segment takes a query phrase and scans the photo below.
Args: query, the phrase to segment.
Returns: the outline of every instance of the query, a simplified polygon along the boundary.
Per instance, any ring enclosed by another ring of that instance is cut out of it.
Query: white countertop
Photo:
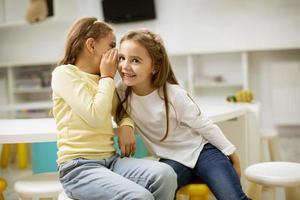
[[[43,142],[56,141],[56,127],[55,122],[53,118],[40,118],[36,119],[4,119],[0,120],[0,143],[22,143]],[[225,105],[212,105],[200,106],[201,110],[216,123],[218,122],[225,121],[244,115],[246,111],[245,107],[241,106],[237,106],[233,104],[227,104]]]
[[[41,118],[37,119],[6,119],[0,120],[0,143],[22,143],[41,142],[56,141],[56,127],[55,122],[53,118]]]

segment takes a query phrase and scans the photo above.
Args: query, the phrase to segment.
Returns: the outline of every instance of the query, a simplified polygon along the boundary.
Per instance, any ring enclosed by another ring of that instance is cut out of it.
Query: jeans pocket
[[[67,174],[73,169],[76,168],[76,167],[78,163],[78,159],[73,160],[69,161],[68,161],[59,166],[59,177],[60,179],[64,177]]]

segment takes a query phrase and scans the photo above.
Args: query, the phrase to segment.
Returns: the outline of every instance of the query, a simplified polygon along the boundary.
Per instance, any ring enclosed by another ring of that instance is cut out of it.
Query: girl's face
[[[115,36],[113,32],[112,32],[107,35],[107,36],[96,41],[95,42],[95,51],[94,55],[95,61],[95,66],[99,72],[100,74],[99,68],[102,56],[105,52],[113,48],[115,48],[116,44],[116,40]]]
[[[119,72],[124,84],[128,86],[132,86],[134,92],[138,93],[142,92],[143,93],[148,93],[152,88],[152,70],[153,72],[152,60],[146,48],[138,43],[131,40],[125,40],[120,44],[119,55]]]

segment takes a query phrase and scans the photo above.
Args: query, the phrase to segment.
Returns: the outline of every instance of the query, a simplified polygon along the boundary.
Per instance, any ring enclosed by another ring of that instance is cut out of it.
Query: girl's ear
[[[157,73],[159,71],[157,69],[159,68],[156,66],[154,66],[152,72],[153,75]]]
[[[94,54],[95,50],[95,40],[92,38],[88,38],[85,43],[85,45],[89,53],[90,52],[92,54]]]

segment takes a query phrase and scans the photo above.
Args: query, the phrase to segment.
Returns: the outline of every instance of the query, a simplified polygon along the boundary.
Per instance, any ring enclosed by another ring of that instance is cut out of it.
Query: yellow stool
[[[4,200],[4,198],[3,193],[7,186],[7,183],[4,179],[0,178],[0,200]]]
[[[182,187],[177,191],[176,196],[176,200],[208,200],[210,192],[210,191],[207,185],[206,184],[196,183],[192,183],[194,184],[189,184]]]
[[[18,163],[18,167],[19,169],[23,169],[27,168],[28,162],[28,149],[27,144],[23,143],[19,143],[21,144],[17,144],[17,151]],[[1,168],[7,168],[10,158],[12,145],[10,144],[3,144],[2,148],[1,157]]]

